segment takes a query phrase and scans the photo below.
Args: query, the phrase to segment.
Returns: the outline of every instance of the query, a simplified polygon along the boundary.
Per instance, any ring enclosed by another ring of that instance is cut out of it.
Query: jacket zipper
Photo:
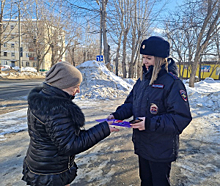
[[[68,168],[70,171],[71,160],[70,156],[69,157]]]

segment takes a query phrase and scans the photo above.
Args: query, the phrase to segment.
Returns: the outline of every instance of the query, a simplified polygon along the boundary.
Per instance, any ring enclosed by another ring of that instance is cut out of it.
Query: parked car
[[[0,70],[2,71],[6,71],[11,69],[12,68],[8,65],[0,65]]]

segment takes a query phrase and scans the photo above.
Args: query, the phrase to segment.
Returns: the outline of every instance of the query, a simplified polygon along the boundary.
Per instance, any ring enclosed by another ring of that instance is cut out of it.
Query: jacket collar
[[[142,66],[143,70],[143,75],[144,79],[151,79],[152,74],[154,66],[150,66],[148,70],[146,69],[145,65]],[[160,77],[167,73],[167,70],[165,68],[165,64],[161,66],[161,70],[159,72],[158,77]]]
[[[151,66],[147,69],[149,70],[147,70],[145,65],[142,66],[143,70],[143,79],[150,79],[152,75],[153,70],[153,66]]]
[[[71,100],[75,98],[75,96],[70,95],[66,92],[65,92],[62,90],[56,87],[50,85],[44,82],[43,85],[42,91],[41,92],[46,95],[49,96],[56,96],[66,98]]]

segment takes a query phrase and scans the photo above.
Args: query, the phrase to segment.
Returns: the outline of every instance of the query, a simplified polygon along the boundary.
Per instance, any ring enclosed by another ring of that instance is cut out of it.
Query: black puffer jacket
[[[135,149],[135,153],[150,161],[164,162],[168,162],[176,160],[179,146],[179,135],[190,122],[192,118],[191,116],[186,90],[184,85],[181,80],[177,78],[177,76],[172,73],[168,73],[163,66],[158,75],[158,79],[151,85],[149,85],[152,73],[153,67],[152,65],[148,72],[144,66],[143,80],[138,79],[132,90],[123,105],[117,108],[116,112],[113,114],[116,119],[126,119],[132,116],[137,117],[146,117],[145,126],[145,130],[140,132],[137,128],[133,130],[133,140]],[[169,69],[175,70],[175,64],[172,62]]]
[[[43,88],[41,87],[36,88],[31,91],[28,97],[28,130],[30,137],[30,142],[27,154],[24,160],[23,178],[22,179],[31,185],[41,186],[62,186],[70,183],[75,177],[77,168],[74,162],[74,157],[75,155],[88,149],[110,134],[110,130],[107,122],[101,123],[87,130],[80,130],[85,121],[84,116],[80,108],[72,102],[71,96],[65,92],[59,89],[44,83]]]

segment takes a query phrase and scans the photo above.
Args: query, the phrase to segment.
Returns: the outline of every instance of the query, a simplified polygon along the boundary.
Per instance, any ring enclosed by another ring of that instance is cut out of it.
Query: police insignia
[[[187,101],[187,96],[185,91],[184,90],[180,90],[180,94],[184,101]]]
[[[143,44],[142,49],[145,49],[145,45],[144,46]]]
[[[152,103],[151,104],[150,109],[150,113],[153,114],[157,114],[158,112],[158,106],[156,104]]]

